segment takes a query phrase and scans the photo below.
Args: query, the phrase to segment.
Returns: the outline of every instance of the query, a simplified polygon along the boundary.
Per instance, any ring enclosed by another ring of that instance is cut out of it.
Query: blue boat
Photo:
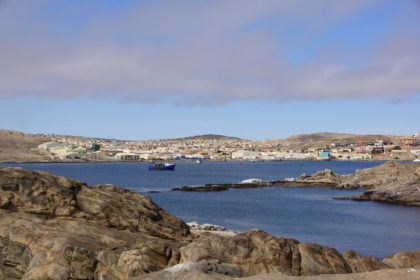
[[[161,171],[170,170],[175,170],[175,164],[171,163],[155,163],[150,165],[149,166],[149,170],[157,170]]]

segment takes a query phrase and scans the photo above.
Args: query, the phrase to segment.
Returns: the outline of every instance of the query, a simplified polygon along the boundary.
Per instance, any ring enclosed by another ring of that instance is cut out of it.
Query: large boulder
[[[351,269],[341,255],[333,248],[325,246],[320,246],[316,244],[310,243],[299,243],[298,246],[301,257],[301,264],[300,275],[332,274],[341,273],[350,273]]]
[[[356,273],[373,271],[390,268],[383,262],[382,262],[376,258],[371,256],[367,257],[363,257],[358,253],[352,250],[343,253],[343,256],[347,263],[350,267],[352,271]]]
[[[335,249],[310,243],[300,243],[293,239],[274,237],[262,231],[257,230],[253,230],[248,232],[237,234],[233,236],[222,235],[202,234],[192,242],[180,249],[181,255],[181,262],[195,262],[214,267],[214,271],[224,271],[224,274],[235,276],[246,276],[274,272],[281,272],[288,275],[309,275],[325,273],[347,273],[352,271],[343,258]]]
[[[397,268],[419,268],[420,270],[420,250],[415,251],[401,252],[394,255],[395,256],[385,258],[384,263],[388,264],[390,267]]]
[[[0,279],[21,279],[25,273],[26,270],[32,258],[31,252],[27,245],[12,241],[7,238],[0,237]]]
[[[189,234],[189,227],[181,220],[171,215],[156,204],[148,197],[128,189],[124,189],[111,185],[100,185],[91,187],[82,182],[61,176],[55,176],[45,172],[27,170],[19,168],[0,168],[0,209],[35,214],[50,218],[72,218],[76,220],[92,223],[122,230],[128,230],[132,232],[140,232],[160,237],[176,240],[180,240]]]
[[[129,277],[160,270],[178,263],[180,258],[179,249],[182,240],[190,238],[188,226],[181,220],[171,215],[158,206],[149,198],[133,191],[109,185],[88,186],[83,182],[42,172],[26,170],[18,168],[0,168],[0,279],[125,279]]]

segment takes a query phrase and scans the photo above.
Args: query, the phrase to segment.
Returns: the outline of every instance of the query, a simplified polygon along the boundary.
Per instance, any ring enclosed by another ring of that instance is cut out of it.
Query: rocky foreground
[[[370,190],[358,196],[348,197],[338,197],[335,199],[362,200],[360,201],[368,200],[396,204],[411,206],[420,206],[420,163],[400,163],[392,161],[372,168],[356,171],[355,174],[341,175],[328,170],[320,171],[312,175],[304,174],[296,178],[288,178],[283,180],[261,181],[254,180],[249,182],[230,184],[208,184],[201,186],[193,187],[187,186],[171,189],[177,191],[196,191],[200,192],[211,191],[225,191],[231,189],[256,188],[281,186],[286,187],[305,187],[309,186],[320,187],[331,187],[341,189],[357,189],[362,188]]]
[[[341,274],[330,278],[324,275],[301,279],[345,279],[350,272],[357,279],[378,279],[378,274],[383,279],[400,279],[418,279],[420,275],[420,251],[403,252],[381,261],[372,257],[363,257],[351,250],[341,255],[333,248],[310,243],[302,243],[294,239],[275,237],[258,230],[241,233],[220,234],[212,231],[224,232],[223,228],[194,225],[189,226],[179,219],[169,214],[144,195],[111,185],[88,186],[83,182],[42,172],[2,167],[0,171],[0,279],[25,279],[29,280],[54,279],[132,279],[231,279],[235,277],[251,277],[248,279],[296,279],[292,276],[307,276],[325,274]]]

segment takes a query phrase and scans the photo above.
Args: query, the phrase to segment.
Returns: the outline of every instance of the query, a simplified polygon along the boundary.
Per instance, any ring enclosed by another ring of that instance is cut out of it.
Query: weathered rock
[[[324,273],[346,273],[351,271],[347,264],[338,252],[331,248],[308,243],[301,243],[292,239],[274,237],[262,231],[254,230],[244,233],[240,233],[230,237],[226,236],[202,235],[186,246],[181,248],[181,262],[195,262],[222,267],[228,264],[234,265],[237,269],[241,271],[241,276],[247,276],[278,271],[288,275],[310,275]]]
[[[303,174],[296,178],[290,178],[283,181],[281,185],[288,186],[313,186],[334,187],[338,187],[340,186],[341,183],[349,178],[350,175],[343,175],[337,174],[328,169],[317,172],[312,175]],[[355,188],[354,186],[347,186],[346,188],[350,189]],[[345,188],[344,187],[340,187],[341,188]]]
[[[355,174],[343,175],[337,174],[328,169],[317,172],[312,175],[303,174],[297,178],[290,178],[283,183],[284,185],[303,186],[331,186],[343,189],[353,189],[362,188],[371,189],[397,182],[401,184],[410,184],[419,178],[420,173],[415,170],[420,167],[420,164],[416,163],[407,163],[403,164],[391,161],[375,167],[362,170],[357,170]]]
[[[352,251],[347,251],[343,253],[343,257],[351,268],[352,272],[366,272],[378,270],[385,269],[389,268],[386,264],[377,259],[373,257],[363,257],[358,253],[354,251],[350,250]]]
[[[27,170],[19,168],[0,168],[0,208],[15,211],[19,211],[48,216],[70,216],[76,212],[76,195],[85,183],[71,179],[59,176],[53,176],[45,172],[39,172]]]
[[[130,276],[156,271],[178,263],[180,256],[178,248],[183,244],[178,241],[190,238],[188,226],[181,220],[164,211],[147,197],[132,191],[109,185],[90,186],[78,181],[45,173],[15,168],[0,168],[0,245],[0,274],[6,279],[92,279],[97,276],[101,279],[125,279]]]
[[[51,175],[45,172],[33,171],[17,168],[0,168],[0,209],[37,214],[49,217],[66,217],[123,230],[127,229],[133,232],[141,232],[160,237],[179,240],[188,235],[188,226],[182,221],[163,210],[148,197],[128,189],[121,188],[111,185],[100,185],[89,188],[85,183],[64,177]]]
[[[420,206],[420,163],[407,163],[403,164],[391,161],[375,167],[363,170],[356,171],[354,175],[342,175],[336,174],[329,170],[318,172],[312,175],[303,174],[299,177],[286,180],[282,185],[289,186],[326,186],[344,189],[350,189],[365,188],[370,190],[360,195],[351,197],[336,197],[336,199],[343,199],[358,200],[362,201],[369,200],[388,203],[412,206]]]
[[[182,263],[158,272],[153,273],[136,277],[129,278],[129,280],[160,280],[164,279],[179,280],[227,280],[232,278],[219,273],[215,273],[208,270],[206,266],[202,264],[191,262]]]
[[[124,230],[126,229],[133,232],[141,232],[155,236],[170,239],[179,240],[188,235],[189,230],[187,225],[182,221],[166,212],[156,204],[148,197],[128,189],[124,189],[111,185],[99,185],[92,187],[84,187],[77,193],[77,204],[79,210],[73,216],[78,218],[109,227]]]
[[[363,188],[374,188],[387,185],[398,182],[400,184],[410,184],[418,179],[420,175],[420,173],[416,172],[416,169],[420,167],[420,163],[399,163],[394,161],[391,161],[375,167],[356,171],[354,176],[351,181],[352,184],[356,184]]]
[[[230,187],[225,184],[210,184],[208,185],[201,186],[195,187],[185,186],[177,188],[173,188],[170,190],[177,191],[194,191],[198,192],[215,191],[225,191],[229,189]]]
[[[225,191],[231,189],[243,189],[256,188],[269,187],[278,186],[280,185],[282,181],[255,181],[253,182],[246,183],[220,184],[206,184],[202,186],[185,186],[181,187],[173,188],[170,190],[179,191],[194,191],[198,192],[217,191]]]
[[[420,279],[420,270],[411,268],[409,269],[389,269],[377,271],[360,273],[342,274],[336,274],[308,276],[301,276],[297,277],[284,275],[280,273],[274,273],[249,277],[242,278],[240,279],[247,280],[392,280],[416,280]]]
[[[348,273],[352,271],[346,262],[338,252],[333,248],[324,246],[320,246],[316,244],[310,243],[299,243],[298,246],[301,257],[301,266],[300,275],[332,274],[341,273]]]
[[[384,263],[385,263],[394,268],[420,268],[420,250],[415,251],[401,252],[394,255],[395,256],[385,258]]]
[[[17,242],[11,241],[6,238],[0,237],[0,279],[8,280],[11,279],[21,279],[25,272],[32,257],[30,249],[25,245]]]

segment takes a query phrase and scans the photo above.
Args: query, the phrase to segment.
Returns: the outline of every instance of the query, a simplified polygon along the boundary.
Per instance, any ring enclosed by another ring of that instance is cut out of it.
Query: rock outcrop
[[[369,200],[388,203],[412,206],[420,206],[420,163],[400,163],[392,161],[375,167],[357,171],[353,174],[343,175],[335,173],[329,169],[317,172],[312,175],[303,174],[296,178],[288,178],[283,180],[263,181],[251,181],[247,183],[219,184],[208,184],[201,186],[185,186],[177,188],[173,188],[174,191],[194,191],[198,192],[217,191],[225,191],[231,189],[250,188],[273,187],[277,186],[290,187],[304,187],[308,186],[321,187],[331,187],[341,189],[355,189],[364,188],[370,190],[358,196],[350,197],[336,197],[336,199],[344,199],[364,201]]]
[[[307,275],[356,272],[380,269],[387,267],[416,267],[420,260],[419,252],[400,253],[386,260],[386,264],[373,258],[363,258],[355,252],[342,256],[335,249],[310,243],[301,243],[293,239],[274,237],[262,231],[254,230],[243,233],[230,232],[213,225],[197,226],[191,231],[187,224],[163,210],[149,198],[136,192],[111,185],[88,186],[83,182],[42,172],[13,168],[0,168],[0,279],[8,280],[13,279],[39,280],[44,279],[166,279],[229,279],[266,273],[280,272],[284,275]]]
[[[317,172],[312,175],[303,174],[297,178],[291,178],[282,183],[283,185],[290,186],[330,186],[342,189],[355,189],[359,188],[372,189],[383,186],[396,183],[403,184],[411,184],[419,179],[419,171],[415,169],[420,167],[420,163],[400,163],[391,161],[375,167],[362,170],[357,170],[355,174],[343,175],[335,173],[328,169]]]
[[[392,265],[388,265],[383,262],[379,261],[377,258],[371,257],[363,257],[358,253],[354,251],[350,250],[352,251],[348,251],[344,252],[343,256],[347,263],[350,267],[352,271],[356,273],[363,272],[373,271],[377,270],[386,269],[390,267],[394,267]]]
[[[281,185],[282,181],[281,180],[278,180],[274,181],[259,181],[249,182],[241,183],[243,182],[238,183],[214,184],[206,184],[202,186],[185,186],[181,187],[173,188],[170,190],[177,191],[193,191],[197,192],[218,191],[225,191],[231,189],[244,189],[255,188],[270,187],[277,186]]]
[[[187,240],[190,235],[188,226],[181,220],[166,212],[147,197],[130,190],[110,185],[101,185],[90,187],[82,182],[41,172],[31,171],[18,168],[0,168],[0,275],[5,279],[66,279],[125,279],[130,276],[159,270],[178,263],[180,258],[179,249],[183,240]]]
[[[345,175],[337,174],[329,170],[318,172],[312,175],[308,175],[304,174],[297,178],[288,179],[282,184],[286,186],[328,186],[343,189],[351,189],[364,188],[369,190],[360,195],[351,197],[337,197],[337,199],[365,200],[369,200],[388,203],[412,206],[420,206],[420,163],[400,163],[392,161],[372,168],[356,171],[355,174]]]
[[[312,175],[305,174],[301,174],[298,178],[289,178],[285,179],[282,183],[283,186],[294,187],[309,186],[332,187],[339,188],[354,189],[359,187],[356,185],[349,185],[351,186],[342,185],[342,182],[344,182],[351,178],[352,175],[342,175],[335,173],[328,169],[316,172]]]
[[[233,279],[254,280],[382,280],[386,280],[390,279],[395,280],[416,280],[420,279],[420,269],[408,268],[410,269],[386,269],[378,271],[346,274],[326,274],[311,276],[290,276],[277,272],[241,278],[235,278]],[[183,263],[167,269],[149,274],[131,278],[129,280],[160,280],[164,279],[179,280],[228,280],[233,278],[219,274],[206,271],[204,267],[197,263]]]
[[[395,256],[385,258],[384,263],[391,267],[398,268],[419,268],[420,270],[420,250],[416,250],[418,251],[401,252],[394,255]]]

